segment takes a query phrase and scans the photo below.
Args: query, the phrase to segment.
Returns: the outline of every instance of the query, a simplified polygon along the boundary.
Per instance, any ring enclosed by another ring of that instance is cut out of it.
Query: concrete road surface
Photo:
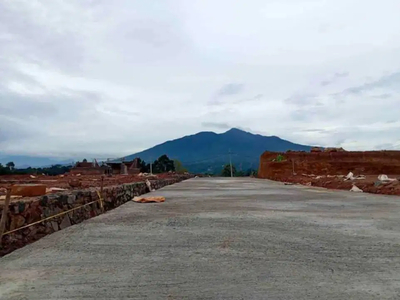
[[[0,299],[105,299],[346,299],[400,299],[400,198],[291,186],[265,180],[251,179],[222,179],[206,178],[186,181],[153,193],[168,198],[165,204],[139,204],[131,202],[105,214],[51,235],[0,259]]]

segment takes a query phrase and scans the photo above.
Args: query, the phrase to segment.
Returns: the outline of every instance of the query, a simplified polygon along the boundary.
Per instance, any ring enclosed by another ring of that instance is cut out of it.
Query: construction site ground
[[[323,175],[318,176],[310,174],[303,174],[301,175],[294,175],[278,178],[278,181],[301,184],[309,186],[323,187],[330,189],[340,189],[349,191],[352,187],[354,185],[359,188],[364,192],[379,194],[394,195],[400,195],[400,175],[394,175],[392,174],[386,175],[390,178],[397,179],[393,181],[381,181],[377,179],[380,174],[374,175],[366,175],[365,179],[345,180],[345,175]],[[362,174],[354,174],[358,176]]]
[[[400,258],[399,254],[400,234],[400,197],[323,189],[298,185],[286,186],[282,183],[262,179],[240,178],[195,178],[161,189],[149,194],[167,198],[164,203],[148,204],[129,202],[111,211],[45,237],[0,259],[0,299],[8,300],[15,299],[199,299],[306,299],[361,299],[398,299],[400,292]]]
[[[164,173],[151,176],[129,175],[114,175],[110,176],[104,175],[83,175],[78,176],[73,174],[67,174],[55,176],[37,175],[4,175],[0,176],[0,197],[2,196],[0,203],[6,192],[6,188],[15,184],[36,184],[45,185],[48,190],[48,193],[55,193],[60,192],[60,189],[70,190],[79,189],[83,189],[93,187],[100,187],[102,183],[102,176],[103,178],[103,187],[118,185],[126,183],[138,182],[142,182],[149,178],[149,180],[159,178],[159,179],[172,177],[175,173]],[[80,185],[76,187],[71,187],[70,182],[72,181],[79,181]],[[24,199],[19,197],[13,197],[12,201]]]

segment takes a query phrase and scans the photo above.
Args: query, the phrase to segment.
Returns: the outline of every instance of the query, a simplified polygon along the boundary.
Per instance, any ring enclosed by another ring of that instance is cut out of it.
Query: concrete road
[[[166,196],[168,202],[160,204],[139,204],[131,202],[105,214],[51,235],[0,259],[0,299],[168,299],[400,299],[400,198],[284,185],[264,180],[250,179],[193,179],[162,189],[152,194]]]

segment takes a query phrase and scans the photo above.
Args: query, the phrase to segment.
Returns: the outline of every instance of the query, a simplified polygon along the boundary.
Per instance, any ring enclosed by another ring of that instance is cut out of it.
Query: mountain
[[[144,151],[127,156],[124,160],[130,160],[139,157],[147,162],[153,161],[163,154],[167,154],[172,159],[178,159],[187,168],[192,172],[208,172],[216,174],[220,172],[223,165],[229,163],[229,151],[231,151],[231,160],[238,170],[258,169],[259,159],[260,155],[265,151],[285,151],[290,150],[305,151],[309,151],[312,147],[293,143],[275,136],[265,136],[257,135],[234,128],[220,135],[213,132],[202,132],[163,143]]]
[[[58,164],[62,165],[71,164],[73,159],[69,160],[61,160],[56,158],[42,157],[29,156],[19,155],[0,155],[0,163],[4,166],[9,162],[14,162],[16,168],[39,167],[44,167],[53,165]]]

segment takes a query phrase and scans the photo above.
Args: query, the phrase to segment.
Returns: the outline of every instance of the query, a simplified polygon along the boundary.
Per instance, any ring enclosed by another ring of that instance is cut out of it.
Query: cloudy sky
[[[242,1],[220,0],[128,0],[124,1],[44,0],[0,0],[0,153],[64,156],[94,155],[100,157],[130,154],[165,141],[201,131],[223,132],[234,126],[265,135],[276,135],[294,142],[327,146],[341,146],[349,150],[374,149],[400,149],[400,0],[250,0]]]

